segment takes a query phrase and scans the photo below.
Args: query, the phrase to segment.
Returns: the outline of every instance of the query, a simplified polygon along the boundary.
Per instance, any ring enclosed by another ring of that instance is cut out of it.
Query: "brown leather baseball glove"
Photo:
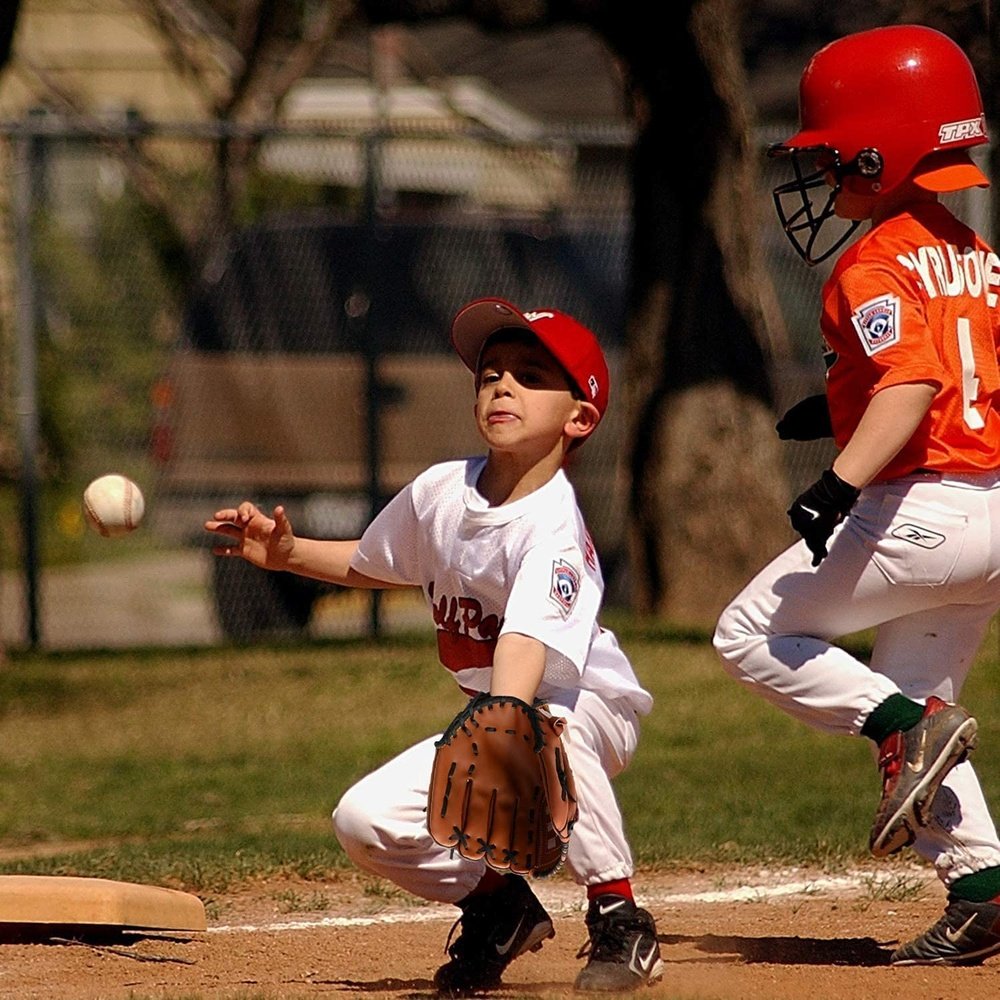
[[[456,716],[438,741],[428,794],[428,824],[432,839],[471,860],[481,860],[498,871],[540,877],[554,873],[562,863],[578,811],[574,780],[560,735],[566,720],[551,715],[542,704],[531,705],[514,697],[479,694]]]

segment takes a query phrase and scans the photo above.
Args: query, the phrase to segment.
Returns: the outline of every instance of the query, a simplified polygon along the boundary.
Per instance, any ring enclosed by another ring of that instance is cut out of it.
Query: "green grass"
[[[172,885],[196,892],[218,892],[249,878],[285,873],[316,880],[349,865],[332,834],[328,816],[344,788],[383,760],[447,723],[464,701],[423,637],[378,642],[342,641],[300,647],[64,654],[15,654],[0,674],[0,873],[87,875]],[[657,704],[645,723],[639,753],[616,785],[637,863],[648,868],[721,863],[820,863],[835,870],[864,859],[878,781],[868,742],[816,733],[744,690],[723,673],[706,637],[620,625],[617,633]],[[980,717],[979,773],[988,797],[1000,803],[1000,693],[996,691],[997,640],[994,634],[985,645],[962,700]]]

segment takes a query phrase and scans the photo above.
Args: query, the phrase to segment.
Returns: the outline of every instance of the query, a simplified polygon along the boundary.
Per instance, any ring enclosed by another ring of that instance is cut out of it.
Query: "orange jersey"
[[[1000,469],[1000,366],[997,359],[1000,340],[1000,260],[995,252],[939,203],[918,204],[872,229],[843,253],[824,286],[821,323],[827,366],[827,396],[837,447],[845,447],[875,392],[899,383],[929,382],[938,390],[926,416],[911,439],[875,479],[882,482],[921,469],[960,472]]]

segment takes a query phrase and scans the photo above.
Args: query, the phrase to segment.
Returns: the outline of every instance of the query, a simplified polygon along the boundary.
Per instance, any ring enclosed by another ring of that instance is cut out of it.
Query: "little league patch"
[[[575,604],[580,588],[580,578],[576,569],[570,564],[560,559],[553,564],[552,581],[549,595],[559,608],[564,618],[571,612]]]

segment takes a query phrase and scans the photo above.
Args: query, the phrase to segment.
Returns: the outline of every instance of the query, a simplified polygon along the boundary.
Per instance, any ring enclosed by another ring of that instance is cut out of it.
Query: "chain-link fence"
[[[302,534],[352,538],[387,498],[428,463],[481,450],[469,416],[473,398],[470,377],[447,347],[447,325],[458,306],[479,295],[502,295],[526,308],[557,304],[600,332],[614,370],[621,366],[629,256],[628,132],[565,132],[514,144],[474,130],[440,134],[289,129],[260,131],[124,122],[94,130],[34,117],[2,126],[0,150],[7,163],[2,372],[5,386],[0,417],[2,638],[8,645],[89,646],[200,642],[369,630],[408,620],[405,599],[397,606],[210,556],[202,522],[218,508],[248,497],[266,506],[282,501]],[[613,593],[625,562],[621,419],[615,407],[571,469]],[[803,393],[821,378],[814,330],[820,274],[801,265],[774,224],[763,244],[792,335],[792,358],[778,359],[783,378],[801,381]],[[123,539],[105,540],[85,531],[79,499],[88,480],[111,470],[128,474],[145,490],[147,517],[141,530]],[[828,458],[823,444],[789,448],[790,478],[801,482]],[[761,199],[774,183],[763,177]]]

